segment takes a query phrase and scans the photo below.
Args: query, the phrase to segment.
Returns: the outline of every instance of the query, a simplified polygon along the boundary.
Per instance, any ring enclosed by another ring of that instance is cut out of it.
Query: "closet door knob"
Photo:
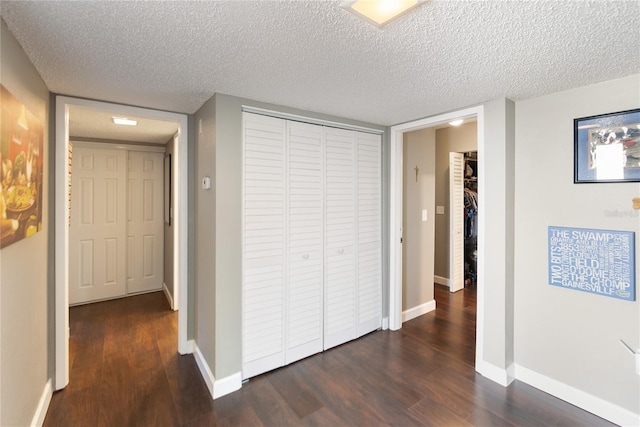
[[[309,258],[309,254],[307,253],[306,253],[302,256],[304,260],[305,258],[305,260]]]
[[[344,249],[342,248],[341,247],[338,251],[339,254],[343,254],[344,253]]]

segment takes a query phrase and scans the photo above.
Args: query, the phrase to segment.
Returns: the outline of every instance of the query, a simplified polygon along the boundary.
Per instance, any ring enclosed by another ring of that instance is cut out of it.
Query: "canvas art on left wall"
[[[0,86],[0,248],[10,245],[34,234],[41,230],[42,226],[43,152],[43,123],[1,84]]]

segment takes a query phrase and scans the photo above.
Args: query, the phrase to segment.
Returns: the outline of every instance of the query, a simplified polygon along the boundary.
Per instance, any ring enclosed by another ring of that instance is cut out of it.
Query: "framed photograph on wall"
[[[640,109],[631,110],[574,119],[574,183],[599,183],[640,182]]]

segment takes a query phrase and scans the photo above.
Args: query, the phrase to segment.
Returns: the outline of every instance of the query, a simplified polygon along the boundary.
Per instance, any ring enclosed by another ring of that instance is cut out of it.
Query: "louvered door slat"
[[[287,364],[322,351],[322,318],[323,296],[322,221],[323,198],[322,189],[322,127],[294,122],[288,122],[288,147],[287,151],[288,197],[287,231],[288,239],[287,297],[286,360]]]
[[[461,153],[450,152],[450,172],[449,176],[450,196],[449,206],[450,218],[450,267],[450,291],[454,292],[464,288],[464,242],[463,238],[464,216],[464,155]]]
[[[285,162],[285,120],[250,114],[244,114],[245,145],[244,150],[244,191],[243,281],[243,378],[251,377],[283,365],[285,340],[284,333],[285,312],[284,303],[285,281]]]
[[[357,262],[358,292],[358,315],[357,336],[361,336],[380,328],[382,323],[382,270],[381,199],[381,135],[358,133],[356,145],[357,153],[358,213],[358,258]]]
[[[325,319],[324,348],[327,349],[356,338],[356,266],[355,259],[356,207],[355,163],[356,159],[355,144],[355,132],[329,128],[325,128],[325,135],[325,219]]]

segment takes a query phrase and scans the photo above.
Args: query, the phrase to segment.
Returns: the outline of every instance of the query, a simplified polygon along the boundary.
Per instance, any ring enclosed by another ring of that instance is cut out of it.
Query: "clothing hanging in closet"
[[[470,238],[477,237],[478,223],[477,219],[478,209],[478,193],[465,187],[464,192],[465,220],[464,235],[466,239]]]

